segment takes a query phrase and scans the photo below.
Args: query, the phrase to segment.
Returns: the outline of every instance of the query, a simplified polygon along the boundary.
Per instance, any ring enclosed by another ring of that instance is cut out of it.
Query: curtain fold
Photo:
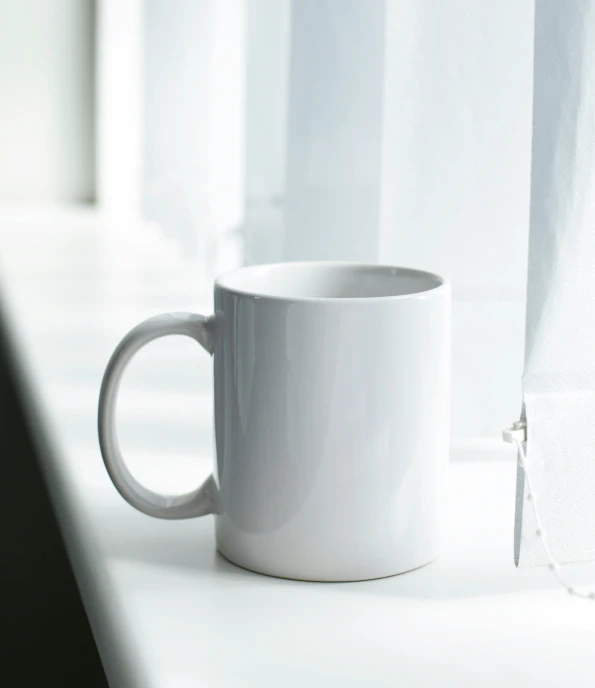
[[[527,458],[551,552],[560,563],[595,560],[595,0],[574,0],[570,4],[552,0],[537,0],[535,10],[534,107],[525,368],[523,379],[523,394],[528,431]],[[515,561],[520,567],[547,563],[537,536],[532,510],[526,507],[526,487],[521,471],[517,480],[517,507],[515,537]]]

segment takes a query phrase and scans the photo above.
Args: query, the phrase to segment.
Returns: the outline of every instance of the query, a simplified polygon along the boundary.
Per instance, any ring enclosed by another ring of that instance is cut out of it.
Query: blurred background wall
[[[95,197],[95,1],[88,0],[0,0],[0,203],[48,203],[67,204],[91,202]]]
[[[453,390],[453,437],[463,447],[499,441],[499,432],[519,410],[523,352],[531,139],[533,0],[449,0],[175,0],[0,0],[0,205],[71,207],[89,203],[96,213],[114,218],[116,240],[133,247],[150,235],[174,251],[182,263],[194,262],[207,290],[214,274],[242,263],[305,259],[358,260],[408,265],[440,272],[452,281],[454,294]]]

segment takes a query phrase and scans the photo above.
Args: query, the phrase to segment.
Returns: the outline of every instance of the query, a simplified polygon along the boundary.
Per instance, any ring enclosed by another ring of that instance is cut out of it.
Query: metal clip
[[[504,441],[508,443],[513,443],[517,441],[521,442],[525,442],[527,439],[527,425],[525,421],[517,421],[513,423],[512,427],[507,429],[503,431],[502,436]]]

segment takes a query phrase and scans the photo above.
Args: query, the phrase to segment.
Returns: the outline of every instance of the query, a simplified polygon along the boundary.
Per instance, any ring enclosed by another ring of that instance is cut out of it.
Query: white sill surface
[[[104,470],[96,439],[96,402],[103,368],[120,337],[140,319],[165,310],[210,310],[210,298],[196,269],[163,260],[156,245],[141,252],[117,243],[117,228],[89,213],[51,218],[41,213],[34,221],[0,217],[0,286],[32,401],[51,444],[46,455],[48,479],[108,678],[113,688],[259,687],[348,686],[595,686],[595,605],[566,596],[546,569],[516,570],[513,564],[515,461],[511,449],[491,443],[458,443],[451,463],[449,534],[442,558],[420,570],[392,578],[361,583],[321,584],[286,581],[246,572],[215,554],[212,520],[158,521],[138,513],[120,498]],[[209,358],[190,341],[162,340],[140,354],[125,378],[119,410],[120,435],[132,469],[148,486],[174,492],[188,489],[211,471],[212,444]],[[569,567],[568,578],[576,585],[595,582],[594,567]]]

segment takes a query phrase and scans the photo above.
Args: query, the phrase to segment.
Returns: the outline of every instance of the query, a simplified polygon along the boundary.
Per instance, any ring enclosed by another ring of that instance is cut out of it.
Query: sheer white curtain
[[[527,307],[527,336],[523,390],[528,431],[527,460],[552,555],[560,562],[595,560],[595,133],[595,1],[584,0],[562,3],[552,0],[537,0],[535,28],[535,76],[529,279]],[[519,471],[518,482],[515,557],[519,565],[546,564],[546,556],[536,535],[532,510],[527,508],[525,480]]]
[[[459,452],[472,455],[478,447],[500,449],[499,432],[520,405],[528,233],[533,41],[533,0],[435,2],[431,0],[299,0],[277,3],[248,1],[248,143],[258,140],[260,145],[248,149],[247,180],[246,256],[249,261],[307,259],[365,260],[417,266],[442,273],[454,282],[453,396],[453,439]],[[278,28],[275,32],[270,8],[274,3]]]
[[[26,212],[31,206],[88,203],[94,200],[94,180],[93,141],[94,115],[92,106],[94,49],[93,41],[94,21],[92,2],[77,0],[46,0],[40,3],[35,0],[0,0],[0,206],[3,212],[18,208]]]
[[[454,289],[453,438],[459,452],[474,453],[479,446],[500,450],[499,432],[521,399],[531,128],[533,31],[533,0],[450,0],[242,0],[98,0],[103,8],[128,6],[139,15],[140,49],[126,45],[120,55],[140,56],[139,96],[122,81],[121,98],[138,102],[122,108],[123,121],[137,109],[139,122],[110,154],[117,162],[128,148],[141,170],[139,206],[180,249],[180,255],[201,261],[208,281],[214,273],[241,259],[227,248],[242,236],[244,262],[304,259],[358,260],[403,264],[440,272],[452,280]],[[117,122],[119,103],[104,92],[103,102]],[[140,136],[138,149],[126,141]],[[109,54],[110,40],[102,41]]]
[[[134,235],[135,241],[156,227],[166,254],[177,253],[203,276],[203,287],[210,285],[215,274],[238,265],[237,236],[244,218],[245,156],[246,0],[114,0],[98,0],[98,199],[102,210],[114,217],[123,244],[127,235]]]

